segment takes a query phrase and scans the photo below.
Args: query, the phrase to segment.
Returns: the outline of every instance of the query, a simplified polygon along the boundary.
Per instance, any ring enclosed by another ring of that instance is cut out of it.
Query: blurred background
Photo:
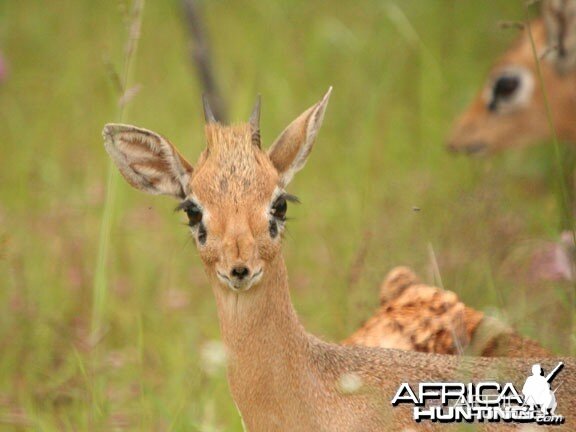
[[[182,2],[149,0],[137,11],[129,0],[30,1],[0,1],[0,382],[0,430],[93,430],[214,431],[242,430],[226,383],[214,301],[182,215],[172,212],[176,202],[136,192],[110,172],[101,136],[104,123],[123,121],[165,134],[193,162],[204,146],[200,83],[190,49],[194,47]],[[306,168],[288,188],[303,204],[289,207],[290,220],[284,246],[295,306],[307,330],[328,340],[339,341],[356,329],[377,307],[379,283],[389,269],[400,264],[412,266],[425,280],[454,291],[469,305],[504,320],[558,354],[572,353],[573,283],[551,258],[560,236],[560,205],[553,191],[556,172],[551,144],[480,158],[457,157],[445,151],[445,138],[455,115],[465,107],[479,89],[492,62],[518,34],[518,29],[499,26],[500,21],[521,21],[538,15],[538,7],[522,1],[394,0],[357,0],[353,2],[328,2],[313,0],[204,0],[196,3],[208,39],[214,76],[232,122],[247,119],[256,94],[263,94],[262,141],[269,144],[292,119],[322,96],[330,84],[335,87],[322,130]]]

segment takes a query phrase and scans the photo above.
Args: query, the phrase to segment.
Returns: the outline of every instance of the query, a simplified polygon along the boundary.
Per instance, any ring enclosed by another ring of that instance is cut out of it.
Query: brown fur
[[[306,332],[299,321],[290,299],[287,274],[281,251],[281,236],[273,237],[269,234],[270,206],[277,190],[305,161],[298,157],[309,153],[328,101],[328,96],[289,125],[289,136],[300,136],[298,152],[278,152],[283,140],[279,137],[269,154],[252,145],[249,126],[241,125],[229,127],[212,124],[206,128],[208,147],[192,171],[182,170],[173,146],[164,146],[161,156],[171,169],[159,183],[164,189],[149,189],[145,179],[137,188],[154,193],[163,193],[180,198],[178,186],[186,179],[183,190],[189,200],[193,199],[202,207],[207,236],[205,244],[201,244],[195,231],[198,249],[215,296],[222,337],[228,352],[228,379],[231,393],[249,432],[294,431],[337,431],[341,432],[398,431],[404,427],[436,431],[441,426],[419,425],[411,420],[411,409],[405,406],[391,407],[390,402],[401,382],[410,382],[481,379],[514,380],[520,387],[534,360],[472,359],[357,346],[341,346],[324,342]],[[120,170],[132,179],[139,179],[130,170],[132,155],[117,149],[124,140],[134,140],[141,129],[123,125],[107,125],[104,132],[106,148]],[[570,415],[576,410],[574,369],[576,364],[572,359],[563,359],[567,367],[563,377],[565,383],[558,392],[559,412],[568,414],[567,424],[554,430],[573,430],[575,424]],[[259,281],[242,289],[233,289],[217,272],[228,272],[234,263],[246,265],[251,271],[262,270]],[[352,391],[341,386],[342,378],[353,375],[362,385]],[[485,430],[508,430],[508,426],[485,424]],[[549,370],[556,360],[544,360],[542,365]],[[224,193],[219,185],[224,178],[228,186]],[[142,150],[153,148],[143,143]],[[283,153],[289,160],[279,158]]]
[[[551,5],[560,1],[544,1],[544,15],[548,20],[538,19],[526,25],[520,36],[492,67],[485,84],[471,103],[455,121],[448,142],[449,149],[460,152],[473,153],[477,151],[492,152],[504,149],[532,144],[552,137],[552,129],[547,117],[545,100],[537,70],[537,65],[529,36],[531,32],[537,54],[541,58],[540,63],[543,84],[552,114],[553,126],[560,141],[576,142],[576,123],[573,119],[576,108],[576,70],[574,66],[576,47],[573,40],[576,35],[574,11],[576,7],[576,0],[566,0],[564,14],[569,26],[563,30],[550,23],[558,21],[551,18]],[[520,67],[533,82],[533,92],[527,100],[496,112],[488,110],[488,98],[494,81],[505,70]],[[559,58],[559,44],[554,42],[560,40],[565,40],[568,57]]]
[[[535,342],[522,337],[507,326],[493,318],[485,318],[482,312],[477,311],[461,302],[455,293],[421,283],[416,275],[408,267],[398,267],[390,271],[382,284],[380,294],[380,306],[371,318],[359,329],[342,342],[346,345],[359,345],[443,354],[458,354],[477,355],[485,357],[501,356],[506,357],[549,357],[550,353]]]

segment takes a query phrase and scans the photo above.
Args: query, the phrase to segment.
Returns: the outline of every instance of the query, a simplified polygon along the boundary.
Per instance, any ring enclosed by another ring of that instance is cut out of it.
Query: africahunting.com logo
[[[400,404],[413,404],[413,419],[417,422],[427,421],[448,423],[453,422],[472,422],[476,421],[533,423],[551,425],[564,423],[565,418],[555,412],[557,405],[555,393],[561,384],[552,389],[551,383],[565,365],[561,361],[548,375],[544,376],[541,366],[537,364],[532,365],[532,375],[527,378],[520,394],[512,383],[501,384],[493,381],[473,383],[420,383],[416,388],[412,388],[408,383],[402,383],[391,402],[394,407]]]

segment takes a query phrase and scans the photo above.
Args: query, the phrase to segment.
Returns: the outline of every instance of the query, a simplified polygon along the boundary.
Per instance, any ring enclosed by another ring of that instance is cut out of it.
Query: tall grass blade
[[[111,161],[108,161],[106,195],[99,235],[97,258],[94,280],[92,315],[92,338],[97,339],[98,335],[102,330],[103,326],[108,288],[108,277],[107,268],[112,222],[117,192],[118,174]],[[128,37],[125,47],[124,62],[121,74],[120,89],[117,82],[113,83],[118,90],[118,110],[116,118],[119,123],[123,122],[126,108],[129,98],[126,93],[131,91],[128,85],[131,68],[136,56],[141,27],[144,4],[144,0],[134,0],[132,6],[128,28]],[[112,76],[120,76],[119,73]]]

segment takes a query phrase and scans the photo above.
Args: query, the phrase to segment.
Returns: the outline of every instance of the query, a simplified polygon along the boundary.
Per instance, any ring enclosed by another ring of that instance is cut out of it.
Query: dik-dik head
[[[561,140],[576,141],[576,127],[573,118],[576,114],[576,0],[549,0],[543,2],[541,18],[525,26],[519,38],[492,68],[483,87],[472,103],[456,121],[448,141],[448,148],[453,151],[467,153],[493,152],[498,150],[526,145],[550,138],[553,131],[547,117],[546,105],[538,73],[537,63],[529,34],[530,30],[541,68],[543,84],[552,114],[554,127]]]
[[[191,231],[209,276],[234,291],[245,291],[256,285],[266,274],[268,265],[280,253],[280,241],[286,220],[287,202],[296,200],[284,190],[295,173],[304,166],[320,128],[330,95],[331,88],[322,100],[304,112],[285,129],[266,152],[261,148],[259,124],[260,102],[256,104],[249,123],[225,126],[215,120],[206,101],[204,105],[207,123],[205,127],[206,147],[195,165],[190,164],[167,139],[153,132],[133,126],[116,124],[105,125],[103,132],[106,149],[123,176],[134,187],[147,193],[169,195],[181,201],[178,207],[187,214]]]

